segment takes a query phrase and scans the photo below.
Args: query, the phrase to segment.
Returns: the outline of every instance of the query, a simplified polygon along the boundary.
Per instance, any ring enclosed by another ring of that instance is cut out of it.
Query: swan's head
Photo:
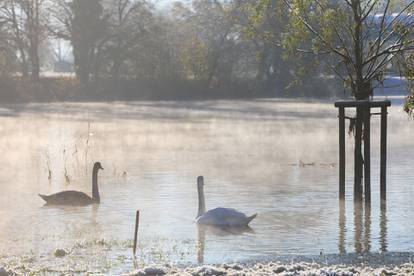
[[[199,176],[198,175],[197,180],[198,187],[202,188],[204,185],[204,180],[203,176]]]
[[[100,162],[95,162],[93,169],[94,171],[98,171],[99,169],[104,170]]]

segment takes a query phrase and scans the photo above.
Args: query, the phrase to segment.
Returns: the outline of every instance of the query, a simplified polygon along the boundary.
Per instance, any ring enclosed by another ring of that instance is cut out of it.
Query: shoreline
[[[375,253],[359,254],[355,253],[337,254],[331,254],[315,256],[288,256],[270,257],[264,260],[252,260],[244,262],[240,262],[219,264],[211,264],[188,266],[172,266],[168,265],[164,266],[148,266],[123,275],[127,276],[160,275],[193,275],[201,276],[224,275],[303,275],[343,276],[352,275],[414,275],[414,263],[412,262],[414,255],[412,252],[389,252],[384,253]]]
[[[368,266],[352,266],[340,265],[324,266],[314,263],[297,263],[289,265],[285,265],[271,262],[272,263],[259,263],[252,266],[247,266],[238,264],[234,264],[218,266],[209,266],[189,267],[184,269],[168,268],[148,267],[144,269],[138,270],[128,274],[120,274],[124,276],[138,276],[161,275],[209,276],[218,275],[242,276],[259,275],[275,275],[292,276],[296,275],[305,276],[314,276],[318,275],[325,276],[340,276],[363,275],[376,275],[380,276],[391,275],[414,275],[414,264],[410,263],[392,267],[386,266],[375,268]]]
[[[219,264],[206,264],[194,265],[190,264],[186,265],[180,264],[160,264],[146,265],[141,268],[137,268],[130,270],[125,270],[130,272],[117,273],[110,270],[94,271],[82,271],[76,270],[76,267],[67,267],[57,270],[49,269],[44,267],[40,270],[22,270],[17,267],[0,267],[0,276],[23,275],[121,275],[129,276],[142,275],[199,275],[201,276],[224,275],[314,275],[336,276],[353,275],[414,275],[414,252],[386,252],[384,253],[369,253],[359,254],[355,253],[318,255],[293,255],[275,256],[264,259],[252,260]]]

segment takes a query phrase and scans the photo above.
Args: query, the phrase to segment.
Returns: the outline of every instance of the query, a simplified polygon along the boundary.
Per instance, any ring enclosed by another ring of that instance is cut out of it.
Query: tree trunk
[[[221,44],[218,51],[218,52],[214,54],[212,65],[211,67],[208,75],[206,84],[207,88],[210,88],[211,86],[214,75],[215,75],[218,64],[218,63],[220,56],[220,52]]]
[[[267,73],[268,68],[267,63],[268,52],[267,47],[265,44],[264,48],[259,55],[257,71],[255,78],[256,82],[260,84],[261,84],[264,82],[266,73]]]
[[[124,61],[121,54],[120,54],[122,50],[120,44],[119,40],[118,43],[113,59],[111,69],[111,76],[113,80],[119,80],[120,72],[121,67]]]
[[[75,70],[76,76],[80,83],[84,85],[88,83],[89,81],[89,68],[88,56],[89,55],[85,54],[85,51],[82,47],[75,44],[73,48],[74,48],[74,58]]]
[[[39,0],[28,3],[28,8],[27,12],[29,29],[29,39],[30,43],[29,48],[29,52],[31,64],[31,80],[34,82],[38,82],[40,77],[40,68],[39,53],[38,49],[39,45],[40,25],[39,18]]]
[[[372,94],[371,83],[363,78],[363,47],[362,26],[363,22],[361,6],[361,0],[351,0],[351,4],[354,17],[354,47],[355,69],[355,79],[351,89],[356,100],[368,100],[370,95]],[[364,127],[364,122],[363,118],[364,112],[363,108],[358,107],[356,112],[355,125],[355,153],[354,160],[355,160],[354,167],[354,197],[357,201],[362,199],[363,190],[362,186],[363,168],[364,165],[362,155],[362,131]]]
[[[22,45],[18,43],[18,46],[21,57],[21,72],[24,78],[27,78],[29,75],[28,65],[27,62],[26,54],[24,50],[24,46],[23,48]]]
[[[14,1],[12,1],[11,4],[11,15],[12,23],[14,31],[16,46],[17,44],[18,52],[20,53],[21,65],[21,72],[23,76],[23,77],[27,78],[29,74],[28,66],[27,61],[24,42],[21,36],[21,31],[19,26],[18,23]]]
[[[362,173],[363,169],[362,150],[362,139],[363,117],[363,111],[361,107],[356,108],[355,134],[355,138],[354,161],[354,199],[358,201],[362,199]]]

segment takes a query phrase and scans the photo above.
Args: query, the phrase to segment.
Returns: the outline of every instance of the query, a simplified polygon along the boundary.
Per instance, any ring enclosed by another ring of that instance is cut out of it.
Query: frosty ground
[[[380,276],[393,275],[414,275],[414,264],[412,261],[414,254],[408,253],[380,253],[358,254],[339,254],[312,256],[280,256],[269,260],[251,261],[242,263],[183,266],[171,264],[155,265],[148,265],[144,267],[133,270],[129,273],[117,274],[110,271],[78,271],[69,269],[55,270],[42,269],[41,271],[30,271],[14,270],[11,268],[0,268],[0,276],[19,275],[94,275],[123,275],[127,276],[142,275],[192,275],[196,276],[229,275],[304,275],[344,276],[349,275],[376,275]]]

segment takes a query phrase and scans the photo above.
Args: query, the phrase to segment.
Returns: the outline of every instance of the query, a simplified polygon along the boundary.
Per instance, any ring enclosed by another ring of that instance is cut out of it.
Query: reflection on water
[[[414,153],[414,125],[397,106],[389,110],[387,207],[379,205],[379,168],[378,143],[372,143],[372,202],[370,208],[362,206],[354,209],[352,193],[352,158],[348,158],[345,202],[338,204],[338,177],[337,173],[338,145],[337,112],[332,103],[303,102],[276,100],[251,101],[164,102],[64,104],[5,105],[0,118],[0,150],[3,162],[0,172],[0,264],[17,256],[27,256],[32,261],[24,265],[58,269],[76,263],[82,271],[98,271],[109,266],[113,275],[133,268],[132,245],[136,210],[141,209],[137,263],[196,263],[201,260],[207,263],[240,261],[277,255],[302,254],[337,253],[393,251],[414,251],[414,224],[406,223],[414,220],[414,177],[411,172]],[[203,249],[199,252],[199,233],[194,221],[197,211],[197,195],[196,178],[199,174],[209,178],[206,189],[207,209],[218,207],[231,207],[246,213],[259,213],[251,225],[255,233],[245,232],[236,235],[220,235],[205,231]],[[63,190],[77,190],[90,194],[90,175],[86,171],[96,161],[100,161],[105,169],[99,176],[101,202],[99,206],[60,208],[45,208],[37,193],[51,194]],[[53,252],[61,247],[71,253],[57,260]],[[353,156],[352,139],[347,139],[347,157]],[[378,137],[379,127],[373,118],[372,137]]]
[[[363,228],[364,224],[363,223],[363,209],[362,205],[360,201],[355,201],[354,204],[354,230],[355,252],[360,254],[363,250],[362,243],[362,234],[364,229]]]
[[[254,230],[249,226],[225,226],[205,225],[201,225],[197,224],[198,237],[197,260],[199,264],[204,264],[204,256],[206,245],[206,235],[215,236],[229,236],[242,235],[245,233],[255,234]]]
[[[197,261],[199,264],[203,264],[204,262],[205,241],[206,230],[203,226],[199,225],[197,225],[198,235],[197,254]]]
[[[365,202],[364,203],[364,252],[370,252],[371,250],[371,206],[369,201]]]
[[[354,251],[357,253],[367,253],[371,252],[371,244],[372,240],[371,235],[371,206],[369,202],[364,202],[356,200],[354,203],[354,240]],[[387,227],[386,206],[386,202],[381,202],[379,220],[379,247],[381,252],[387,252]],[[345,239],[346,233],[345,201],[339,201],[339,229],[338,250],[340,254],[346,253]]]
[[[380,211],[381,211],[380,216],[380,248],[381,252],[386,252],[387,250],[387,227],[386,202],[381,202],[381,206]]]
[[[338,250],[340,254],[345,254],[346,252],[345,240],[346,230],[346,224],[345,205],[345,201],[339,200],[339,235]]]

